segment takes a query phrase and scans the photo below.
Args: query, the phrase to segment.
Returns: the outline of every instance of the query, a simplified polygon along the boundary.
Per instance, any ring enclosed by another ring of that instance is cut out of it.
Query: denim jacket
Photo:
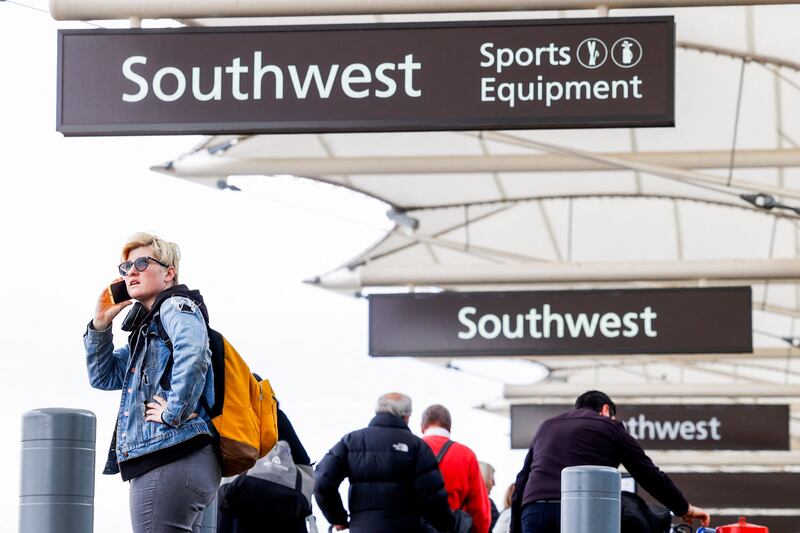
[[[198,303],[186,296],[174,295],[164,300],[159,306],[160,320],[173,346],[173,364],[166,380],[161,379],[169,361],[170,349],[159,335],[157,321],[152,319],[138,326],[131,336],[133,346],[126,345],[114,350],[111,326],[101,331],[93,330],[90,324],[84,337],[89,378],[92,387],[103,390],[122,390],[117,419],[115,440],[112,444],[104,473],[114,474],[119,472],[118,463],[178,444],[201,434],[211,435],[209,415],[203,405],[214,405],[214,383],[206,320]],[[163,424],[145,420],[146,403],[152,403],[154,394],[164,398],[168,403],[162,415]],[[197,413],[198,417],[188,421],[192,413]]]

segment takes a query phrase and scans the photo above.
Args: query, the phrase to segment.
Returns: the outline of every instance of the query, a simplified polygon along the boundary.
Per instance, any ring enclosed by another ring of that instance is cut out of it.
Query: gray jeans
[[[213,446],[210,444],[184,457],[150,471],[131,480],[130,491],[130,507],[133,533],[169,533],[186,532],[199,533],[203,511],[215,497],[220,481],[220,467]]]

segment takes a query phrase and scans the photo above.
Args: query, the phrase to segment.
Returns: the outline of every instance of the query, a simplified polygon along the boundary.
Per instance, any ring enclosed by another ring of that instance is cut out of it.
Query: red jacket
[[[452,510],[461,509],[471,515],[473,522],[472,533],[488,533],[491,522],[489,497],[479,467],[477,457],[471,449],[454,441],[439,466],[444,480],[450,506]],[[431,448],[435,456],[449,438],[444,436],[429,435],[422,438]]]

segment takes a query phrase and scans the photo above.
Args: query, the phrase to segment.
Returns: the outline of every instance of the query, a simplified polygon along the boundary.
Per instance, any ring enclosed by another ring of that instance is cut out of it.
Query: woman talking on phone
[[[130,481],[130,506],[133,533],[199,532],[202,512],[216,494],[220,479],[220,468],[216,455],[207,411],[214,402],[214,386],[207,329],[208,314],[200,293],[178,284],[179,246],[146,233],[132,235],[123,247],[119,269],[127,293],[104,289],[97,302],[95,314],[84,336],[90,384],[97,389],[122,391],[115,430],[104,474],[121,473],[123,481]],[[122,328],[129,333],[126,344],[114,349],[111,321],[132,303]]]

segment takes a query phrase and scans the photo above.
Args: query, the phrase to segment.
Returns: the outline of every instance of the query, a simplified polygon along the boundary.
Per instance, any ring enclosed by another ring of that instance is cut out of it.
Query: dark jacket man
[[[607,395],[598,391],[587,391],[576,400],[576,409],[547,420],[542,424],[533,439],[522,469],[517,476],[512,506],[511,533],[518,533],[559,531],[559,515],[561,490],[560,483],[561,470],[568,466],[591,465],[617,468],[621,463],[640,485],[675,514],[690,523],[694,519],[700,519],[704,526],[709,524],[709,516],[704,510],[691,505],[666,474],[659,469],[645,453],[638,441],[629,434],[622,423],[615,420],[616,406]],[[539,523],[536,529],[526,528],[524,522]]]
[[[317,466],[314,492],[318,505],[329,522],[339,531],[349,526],[351,533],[417,533],[423,531],[422,518],[441,531],[450,531],[455,525],[455,519],[449,507],[443,479],[432,451],[421,439],[412,434],[407,424],[411,411],[411,399],[399,393],[389,393],[379,399],[375,417],[371,420],[368,427],[345,435],[328,453]],[[338,491],[339,486],[345,478],[349,478],[349,520]]]

